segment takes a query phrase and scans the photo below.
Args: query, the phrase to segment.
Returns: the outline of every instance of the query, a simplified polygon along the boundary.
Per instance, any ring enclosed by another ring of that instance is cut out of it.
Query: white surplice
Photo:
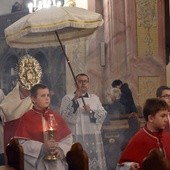
[[[77,99],[77,101],[79,105],[78,109],[74,112],[73,104],[73,100],[75,93],[64,96],[62,100],[60,109],[60,113],[64,118],[68,125],[72,131],[75,143],[76,142],[80,142],[83,146],[84,150],[88,153],[89,159],[89,166],[90,170],[107,170],[106,166],[105,157],[102,138],[101,135],[101,130],[102,124],[105,118],[107,113],[104,109],[99,99],[99,97],[94,94],[92,94],[88,93],[88,97],[84,97],[84,99],[85,103],[89,105],[92,111],[93,109],[94,113],[95,122],[90,121],[90,114],[86,112],[85,111],[83,107],[83,103],[81,98]]]
[[[43,143],[41,142],[27,139],[23,139],[19,138],[19,142],[23,148],[24,152],[24,170],[67,170],[68,168],[65,157],[63,160],[59,159],[58,160],[50,161],[44,160],[45,153],[43,151]],[[64,153],[65,156],[68,151],[69,151],[72,144],[72,135],[68,135],[67,137],[58,142],[58,147],[60,147]]]

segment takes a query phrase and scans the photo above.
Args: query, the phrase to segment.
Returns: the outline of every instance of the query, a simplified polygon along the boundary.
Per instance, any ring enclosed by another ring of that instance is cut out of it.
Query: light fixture
[[[31,0],[33,1],[29,2],[27,6],[29,10],[29,13],[36,12],[34,11],[39,10],[43,8],[48,8],[52,6],[55,6],[60,7],[64,5],[64,0]]]

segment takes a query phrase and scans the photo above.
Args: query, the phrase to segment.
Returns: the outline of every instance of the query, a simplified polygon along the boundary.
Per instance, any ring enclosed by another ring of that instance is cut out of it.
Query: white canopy
[[[56,31],[63,45],[64,44],[69,43],[76,39],[81,38],[85,38],[94,32],[97,28],[103,24],[103,20],[101,15],[97,13],[81,8],[75,7],[56,7],[54,6],[47,9],[42,9],[35,12],[27,15],[23,17],[5,29],[6,40],[9,46],[16,48],[37,48],[42,47],[55,46],[59,45],[58,39],[56,33]]]

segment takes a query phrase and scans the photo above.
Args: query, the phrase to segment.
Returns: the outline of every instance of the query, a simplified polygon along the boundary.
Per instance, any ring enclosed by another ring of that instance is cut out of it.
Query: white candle
[[[28,5],[29,13],[32,13],[33,11],[33,3],[29,3]]]
[[[47,0],[43,0],[43,8],[46,8]]]
[[[39,1],[38,4],[38,10],[42,9],[43,8],[43,4],[42,1]]]
[[[52,1],[53,4],[51,5],[56,6],[56,4],[55,0],[52,0]]]
[[[36,0],[33,0],[33,7],[36,8]]]

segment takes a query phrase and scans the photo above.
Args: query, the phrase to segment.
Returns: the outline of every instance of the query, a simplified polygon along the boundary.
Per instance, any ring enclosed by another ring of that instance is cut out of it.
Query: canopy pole
[[[57,36],[58,40],[63,52],[69,67],[72,75],[77,88],[78,88],[78,86],[75,75],[72,68],[70,61],[64,49],[63,44],[62,44],[58,34],[56,30],[55,32],[56,36]],[[82,101],[85,106],[85,102],[83,96],[81,96]]]

